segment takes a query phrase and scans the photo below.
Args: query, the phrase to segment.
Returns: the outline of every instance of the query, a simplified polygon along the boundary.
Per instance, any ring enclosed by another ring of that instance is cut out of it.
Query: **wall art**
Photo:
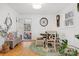
[[[73,21],[74,19],[74,15],[73,11],[71,11],[65,14],[65,26],[71,26],[75,23]]]

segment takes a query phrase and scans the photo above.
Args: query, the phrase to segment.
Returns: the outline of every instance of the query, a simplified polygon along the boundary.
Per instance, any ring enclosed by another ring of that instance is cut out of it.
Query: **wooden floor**
[[[29,45],[31,45],[27,42],[22,42],[15,47],[15,48],[10,50],[6,53],[0,53],[0,56],[38,56],[38,54],[24,47],[28,44]]]

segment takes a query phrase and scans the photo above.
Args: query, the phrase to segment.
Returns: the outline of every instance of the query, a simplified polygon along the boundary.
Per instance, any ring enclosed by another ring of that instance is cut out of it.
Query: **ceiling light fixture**
[[[36,3],[31,6],[35,9],[39,9],[43,6],[41,4],[37,3]]]

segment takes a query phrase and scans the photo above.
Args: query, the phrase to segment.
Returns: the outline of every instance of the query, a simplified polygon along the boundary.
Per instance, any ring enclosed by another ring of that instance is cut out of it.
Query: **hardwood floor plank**
[[[20,43],[14,48],[10,50],[6,53],[0,53],[0,56],[38,56],[38,54],[30,50],[29,50],[26,48],[24,47],[26,46],[28,42],[22,42]],[[31,43],[30,41],[29,44]]]

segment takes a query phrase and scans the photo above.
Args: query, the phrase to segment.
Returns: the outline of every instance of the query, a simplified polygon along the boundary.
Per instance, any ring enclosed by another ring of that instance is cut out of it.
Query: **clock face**
[[[48,19],[44,17],[40,19],[40,25],[44,27],[48,25]]]

